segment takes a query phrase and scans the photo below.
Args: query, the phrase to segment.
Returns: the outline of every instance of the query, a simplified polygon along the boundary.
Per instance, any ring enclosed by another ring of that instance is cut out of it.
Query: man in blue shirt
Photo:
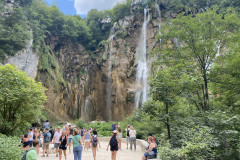
[[[42,135],[44,136],[43,143],[43,153],[42,157],[45,157],[45,151],[47,153],[47,157],[48,157],[49,149],[49,144],[51,141],[51,132],[50,134],[49,129],[45,129],[45,133]]]

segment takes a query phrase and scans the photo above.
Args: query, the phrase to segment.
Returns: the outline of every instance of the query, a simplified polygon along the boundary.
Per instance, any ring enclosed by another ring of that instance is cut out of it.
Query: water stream
[[[90,98],[88,97],[86,97],[84,107],[84,121],[87,122],[88,121],[88,117],[89,113],[87,112],[89,112],[90,102]]]
[[[108,68],[108,73],[107,88],[107,92],[106,107],[106,113],[107,121],[111,121],[112,119],[112,91],[111,87],[112,83],[112,58],[113,46],[114,34],[114,30],[113,28],[113,32],[110,38],[110,44],[109,53]]]
[[[136,54],[137,65],[136,82],[136,87],[135,102],[136,108],[140,108],[144,102],[148,99],[148,89],[149,91],[148,80],[149,75],[148,71],[147,54],[147,27],[150,19],[149,10],[145,8],[144,11],[144,21],[141,33],[141,38],[139,43],[138,46]]]

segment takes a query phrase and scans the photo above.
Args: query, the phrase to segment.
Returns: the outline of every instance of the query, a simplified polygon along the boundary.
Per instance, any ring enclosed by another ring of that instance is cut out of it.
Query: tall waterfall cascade
[[[137,68],[136,73],[136,85],[135,104],[136,108],[140,108],[144,102],[148,99],[148,90],[149,92],[148,79],[149,75],[147,57],[147,27],[150,20],[149,10],[145,8],[144,11],[144,21],[141,33],[141,37],[136,53]]]
[[[106,114],[109,122],[110,121],[112,120],[112,88],[111,90],[112,82],[112,60],[113,46],[114,34],[114,30],[113,28],[113,32],[110,38],[110,43],[109,54],[108,69],[108,75],[107,88],[107,92],[106,107]]]

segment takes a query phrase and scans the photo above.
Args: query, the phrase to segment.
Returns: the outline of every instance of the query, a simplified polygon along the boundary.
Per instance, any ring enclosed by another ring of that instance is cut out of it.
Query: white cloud
[[[116,5],[117,1],[118,2],[123,0],[75,0],[74,6],[75,10],[76,8],[77,14],[87,14],[88,11],[92,9],[104,10],[105,9],[110,9],[115,5]]]

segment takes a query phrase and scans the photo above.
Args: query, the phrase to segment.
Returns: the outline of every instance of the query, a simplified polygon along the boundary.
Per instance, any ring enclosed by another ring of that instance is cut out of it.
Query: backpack
[[[129,132],[131,131],[127,129],[127,136],[129,137],[130,136]]]
[[[26,160],[27,153],[32,150],[36,150],[33,148],[31,148],[26,151],[24,153],[22,157],[22,160]]]
[[[47,141],[45,142],[50,142],[51,140],[51,133],[47,132],[47,135],[45,140]]]
[[[110,141],[110,144],[111,148],[115,148],[118,147],[118,142],[116,136],[115,135],[113,136],[112,137]]]
[[[159,143],[158,140],[154,137],[153,136],[153,140],[157,145],[158,147]]]
[[[92,136],[92,147],[97,147],[97,135],[93,135],[95,136]]]
[[[84,130],[82,128],[81,132],[81,136],[84,136]]]

